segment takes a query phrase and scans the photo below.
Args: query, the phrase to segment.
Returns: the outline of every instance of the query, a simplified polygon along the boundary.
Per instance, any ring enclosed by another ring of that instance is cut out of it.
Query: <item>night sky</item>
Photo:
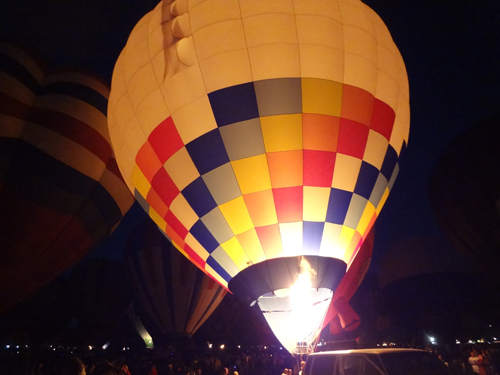
[[[428,197],[428,180],[432,170],[441,155],[452,140],[482,119],[498,113],[500,100],[500,2],[493,0],[470,1],[462,0],[421,0],[417,1],[367,0],[367,4],[378,13],[387,26],[404,59],[409,77],[411,118],[409,145],[402,160],[399,177],[377,222],[373,262],[369,272],[375,273],[382,254],[395,244],[413,236],[444,237],[437,224]],[[114,63],[135,23],[156,4],[156,0],[22,0],[2,0],[0,4],[0,40],[19,41],[38,50],[53,66],[68,65],[85,67],[97,73],[110,83]],[[113,240],[98,248],[91,256],[116,256]],[[129,225],[136,220],[128,217]]]

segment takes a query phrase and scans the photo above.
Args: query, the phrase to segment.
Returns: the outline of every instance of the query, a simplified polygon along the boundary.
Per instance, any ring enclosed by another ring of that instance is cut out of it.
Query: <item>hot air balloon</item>
[[[72,70],[61,70],[46,74],[34,58],[22,49],[5,43],[0,43],[0,283],[0,311],[8,309],[81,259],[114,229],[134,201],[123,180],[117,167],[109,140],[106,115],[109,90],[104,83],[90,74]]]
[[[354,259],[386,200],[398,173],[400,152],[407,144],[409,129],[409,104],[408,81],[403,61],[386,27],[374,12],[358,0],[249,1],[245,0],[192,2],[178,0],[161,2],[136,25],[115,65],[108,110],[110,133],[120,169],[128,186],[151,217],[179,251],[233,293],[249,303],[257,302],[268,318],[271,310],[284,312],[273,330],[288,351],[296,352],[298,347],[309,346],[316,339],[335,289]]]
[[[138,226],[127,240],[125,247],[125,263],[137,301],[137,310],[144,325],[156,344],[181,344],[195,333],[221,302],[227,291],[221,286],[187,260],[164,236],[151,219],[147,218]]]

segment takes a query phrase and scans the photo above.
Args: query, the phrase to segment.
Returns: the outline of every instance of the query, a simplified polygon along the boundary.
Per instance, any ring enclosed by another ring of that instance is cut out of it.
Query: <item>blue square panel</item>
[[[395,167],[398,160],[398,156],[397,153],[394,148],[390,145],[389,145],[380,171],[387,180],[389,181],[393,173]]]
[[[198,220],[193,226],[190,231],[194,238],[204,247],[207,252],[212,253],[219,245],[219,244],[209,231],[201,220]]]
[[[318,255],[319,253],[324,227],[324,222],[311,222],[303,221],[303,249],[305,255]]]
[[[185,188],[181,192],[184,197],[193,209],[198,216],[198,217],[202,217],[215,208],[217,205],[204,181],[201,177],[199,177],[196,179]]]
[[[326,218],[326,221],[330,223],[343,225],[349,206],[353,193],[348,191],[332,188],[330,194]]]
[[[258,109],[256,96],[253,82],[247,83],[221,89],[213,92],[208,95],[214,116],[219,127],[234,123],[260,117]]]
[[[360,169],[357,182],[355,188],[353,192],[367,199],[370,197],[378,177],[379,173],[378,169],[372,165],[363,161]]]
[[[224,145],[219,129],[215,129],[186,144],[186,148],[201,176],[202,175],[215,169],[229,162],[229,158]]]

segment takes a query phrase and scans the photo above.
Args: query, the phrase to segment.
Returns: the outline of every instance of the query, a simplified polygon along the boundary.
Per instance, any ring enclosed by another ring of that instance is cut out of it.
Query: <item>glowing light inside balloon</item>
[[[321,330],[322,324],[331,301],[333,293],[330,289],[324,288],[317,289],[312,287],[311,278],[315,276],[308,263],[303,261],[302,266],[302,271],[294,285],[289,288],[277,290],[273,293],[266,294],[259,298],[258,303],[261,310],[269,325],[278,339],[285,348],[292,354],[309,352],[314,346]]]

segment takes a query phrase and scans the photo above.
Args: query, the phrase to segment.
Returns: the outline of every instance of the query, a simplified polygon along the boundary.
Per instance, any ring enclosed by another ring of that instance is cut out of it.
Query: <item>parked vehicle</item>
[[[307,359],[304,371],[304,375],[447,375],[450,373],[447,366],[432,353],[427,351],[414,349],[399,349],[389,348],[387,349],[364,349],[333,351],[314,353],[309,355]]]

